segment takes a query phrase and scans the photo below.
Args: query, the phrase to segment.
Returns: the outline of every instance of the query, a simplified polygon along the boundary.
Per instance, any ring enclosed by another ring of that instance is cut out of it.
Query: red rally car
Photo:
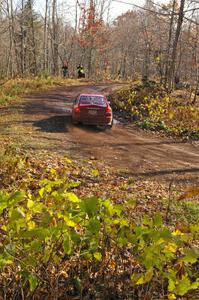
[[[104,95],[96,94],[81,94],[74,100],[73,104],[72,113],[72,122],[75,124],[81,123],[86,124],[108,127],[112,127],[113,121],[113,113],[109,103],[107,99]]]

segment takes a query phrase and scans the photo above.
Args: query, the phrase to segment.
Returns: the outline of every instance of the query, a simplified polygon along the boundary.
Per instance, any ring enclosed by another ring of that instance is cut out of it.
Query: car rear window
[[[102,96],[92,96],[82,95],[84,96],[80,96],[80,101],[79,99],[80,106],[89,105],[95,105],[99,106],[106,107],[107,105],[105,98]]]

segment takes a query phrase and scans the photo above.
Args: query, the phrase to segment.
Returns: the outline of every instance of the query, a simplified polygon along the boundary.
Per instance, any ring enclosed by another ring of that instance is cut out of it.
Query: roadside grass
[[[39,76],[26,78],[21,78],[11,79],[6,81],[0,82],[0,105],[4,105],[13,101],[15,101],[24,95],[36,92],[49,90],[51,88],[64,86],[77,85],[83,85],[101,83],[101,84],[105,81],[97,81],[93,79],[86,79],[68,78],[58,77],[60,76],[55,77],[46,75]],[[107,79],[105,83],[119,83],[117,84],[128,83],[121,80],[113,80]]]
[[[197,223],[199,220],[199,204],[197,202],[195,203],[192,201],[186,201],[181,204],[182,210],[182,214],[179,214],[179,219],[181,215],[182,216],[183,216],[185,221],[187,222],[187,221],[191,223]]]
[[[197,299],[199,286],[197,269],[199,256],[199,239],[198,232],[199,210],[199,193],[197,189],[182,194],[184,188],[175,186],[171,189],[169,185],[150,180],[138,180],[129,176],[127,170],[121,170],[117,172],[101,162],[93,160],[82,161],[75,161],[67,157],[50,154],[46,151],[37,154],[32,151],[24,151],[16,144],[5,147],[5,151],[0,158],[0,263],[1,273],[0,277],[3,287],[0,292],[0,296],[9,299],[17,295],[26,299],[50,297],[68,297],[73,300],[79,297],[99,299],[145,299],[149,293],[155,299]]]
[[[139,84],[134,84],[128,88],[122,89],[113,93],[109,98],[113,106],[116,113],[125,119],[132,121],[143,129],[148,129],[154,131],[164,132],[170,135],[182,137],[195,140],[199,140],[199,98],[194,105],[189,98],[188,100],[183,99],[182,95],[183,91],[181,91],[181,94],[176,95],[176,93],[168,95],[164,88],[155,82],[152,82],[147,85]]]
[[[88,84],[88,81],[69,78],[63,79],[65,78],[60,77],[42,76],[37,76],[39,77],[27,78],[21,78],[11,79],[3,83],[1,83],[0,90],[0,105],[4,105],[13,101],[15,101],[21,97],[22,96],[33,92],[44,91],[57,86],[74,85],[79,84],[77,85],[81,85]]]

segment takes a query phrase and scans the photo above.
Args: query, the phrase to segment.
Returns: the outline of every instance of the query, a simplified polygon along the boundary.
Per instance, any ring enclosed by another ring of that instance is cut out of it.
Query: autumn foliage
[[[132,87],[123,89],[112,94],[109,98],[112,102],[118,116],[120,115],[125,118],[134,122],[142,128],[157,131],[161,131],[170,135],[199,140],[199,108],[197,103],[193,104],[190,99],[183,98],[186,93],[185,90],[181,90],[181,94],[169,94],[163,86],[153,81],[146,84],[133,84]]]
[[[165,219],[166,206],[164,207],[162,200],[154,202],[154,211],[149,209],[150,213],[146,214],[147,208],[144,208],[141,193],[128,195],[129,188],[135,186],[135,192],[139,187],[139,183],[120,176],[111,181],[112,174],[108,167],[97,166],[95,161],[89,161],[87,165],[82,165],[67,158],[59,158],[48,156],[41,160],[12,147],[7,149],[1,160],[0,222],[1,226],[0,255],[1,281],[4,287],[0,292],[1,297],[12,299],[16,293],[20,299],[22,295],[26,299],[52,297],[75,299],[81,297],[106,299],[143,298],[153,295],[159,299],[176,299],[182,296],[197,297],[198,281],[197,261],[199,257],[198,248],[198,222],[186,223],[176,226],[172,222]],[[197,198],[198,194],[192,192],[192,196]],[[104,194],[104,190],[109,192],[109,196]],[[150,295],[147,290],[150,285]],[[157,211],[158,204],[161,210]]]

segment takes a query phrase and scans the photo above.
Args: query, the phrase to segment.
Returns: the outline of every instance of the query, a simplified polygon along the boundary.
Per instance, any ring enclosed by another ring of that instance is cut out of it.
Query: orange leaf
[[[189,189],[185,192],[185,193],[180,196],[178,200],[182,200],[192,198],[199,196],[199,187],[193,187]]]

